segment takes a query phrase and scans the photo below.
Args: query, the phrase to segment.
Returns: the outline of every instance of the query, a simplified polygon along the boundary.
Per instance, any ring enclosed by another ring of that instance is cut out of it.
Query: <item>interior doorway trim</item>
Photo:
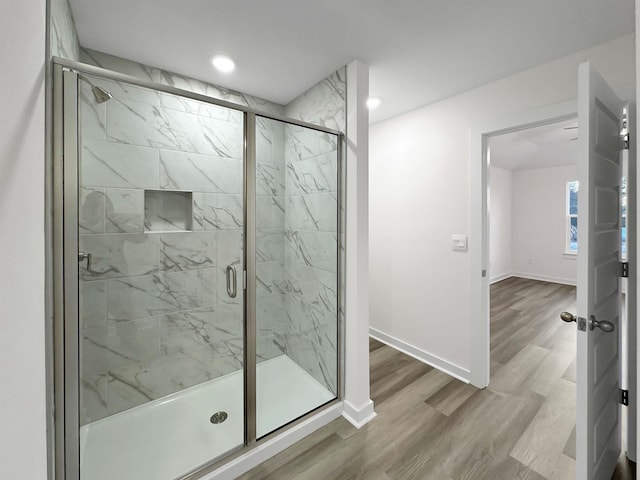
[[[469,210],[470,214],[469,235],[470,299],[470,366],[469,379],[471,384],[479,388],[484,388],[489,385],[490,373],[490,328],[489,297],[490,279],[488,274],[489,266],[488,188],[489,184],[488,169],[488,143],[490,137],[501,134],[554,123],[577,117],[577,104],[574,100],[530,111],[490,120],[471,129],[469,142],[470,148],[470,181]]]

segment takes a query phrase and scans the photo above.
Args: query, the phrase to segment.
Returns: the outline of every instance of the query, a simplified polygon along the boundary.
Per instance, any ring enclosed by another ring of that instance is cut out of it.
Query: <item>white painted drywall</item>
[[[512,172],[508,170],[490,166],[489,183],[490,254],[489,277],[492,283],[508,277],[513,273],[512,261]]]
[[[629,35],[607,43],[518,74],[374,125],[370,133],[370,273],[371,327],[440,359],[458,369],[468,371],[470,363],[470,261],[468,253],[452,251],[451,234],[469,234],[469,131],[490,119],[510,115],[576,98],[578,64],[589,59],[622,97],[628,98],[635,93],[634,36]]]
[[[566,211],[566,183],[577,179],[576,165],[568,165],[559,167],[513,171],[512,220],[512,249],[513,271],[516,276],[576,285],[576,256],[565,255]]]
[[[0,414],[0,479],[47,479],[45,349],[45,210],[44,205],[45,153],[45,58],[46,0],[0,0],[0,64],[4,66],[0,79],[0,168],[0,279],[0,383],[1,387]]]

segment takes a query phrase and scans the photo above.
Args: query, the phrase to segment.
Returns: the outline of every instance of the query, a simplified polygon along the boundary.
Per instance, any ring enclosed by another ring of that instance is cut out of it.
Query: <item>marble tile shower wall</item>
[[[90,269],[81,264],[81,420],[83,424],[164,396],[242,368],[243,354],[242,288],[234,300],[226,294],[225,267],[233,263],[241,273],[243,212],[243,115],[238,112],[96,77],[90,80],[108,90],[115,98],[97,105],[86,82],[81,81],[80,121],[81,125],[80,199],[80,249],[93,255]],[[282,134],[274,136],[267,123],[258,127],[263,143],[264,182],[258,188],[274,199],[269,165],[282,156]],[[272,335],[262,341],[259,353],[263,359],[283,353],[272,344],[279,327],[269,325],[272,320],[281,324],[284,299],[263,314]],[[265,260],[283,262],[282,243],[267,234],[273,225],[263,225],[265,232],[261,247]],[[173,196],[188,197],[191,208],[171,210]],[[152,197],[166,207],[154,216],[149,210]]]
[[[251,107],[264,112],[283,114],[285,109],[283,106],[263,99],[202,81],[150,66],[101,52],[85,48],[80,48],[80,58],[82,62],[129,75],[145,80],[178,88],[237,104]]]
[[[258,361],[271,358],[286,353],[285,297],[286,287],[284,273],[285,203],[285,163],[284,159],[285,125],[280,122],[256,116],[256,222],[256,274],[257,278],[256,307],[257,353]]]
[[[303,128],[287,125],[285,139],[285,229],[284,236],[286,293],[285,298],[286,328],[286,354],[332,392],[337,394],[337,386],[338,244],[337,232],[338,216],[337,140],[335,136]]]
[[[285,275],[287,286],[285,301],[287,328],[286,354],[333,392],[337,392],[337,318],[344,323],[344,309],[338,304],[337,275],[338,248],[344,260],[344,210],[338,211],[338,194],[344,195],[344,183],[338,185],[337,145],[333,137],[287,125],[285,146],[286,183]],[[328,127],[346,133],[346,68],[340,68],[285,106],[285,114],[290,117]],[[337,238],[337,221],[343,226],[341,237]],[[341,281],[341,294],[344,299],[344,281]],[[344,263],[340,270],[344,276]]]
[[[51,55],[74,60],[79,60],[80,56],[80,47],[73,17],[67,0],[51,0],[50,5],[50,45]]]

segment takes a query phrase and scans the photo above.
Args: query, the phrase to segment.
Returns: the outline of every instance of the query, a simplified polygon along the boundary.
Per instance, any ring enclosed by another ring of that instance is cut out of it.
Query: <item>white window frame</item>
[[[566,217],[565,222],[565,254],[570,255],[577,255],[577,250],[579,245],[577,242],[575,251],[571,249],[571,222],[572,218],[578,218],[578,213],[572,214],[570,212],[570,184],[574,183],[578,183],[578,192],[579,190],[579,184],[577,180],[566,181],[565,193],[566,195],[566,206],[565,213]]]

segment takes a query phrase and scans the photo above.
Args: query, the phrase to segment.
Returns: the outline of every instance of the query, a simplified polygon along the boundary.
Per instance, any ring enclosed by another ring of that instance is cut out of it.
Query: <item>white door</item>
[[[623,104],[589,63],[584,63],[578,69],[578,114],[579,136],[578,177],[580,183],[579,196],[579,238],[577,284],[577,393],[576,456],[578,480],[610,480],[621,452],[620,417],[620,329],[621,295],[620,240],[621,230],[620,213],[621,157],[622,142],[621,137]]]

